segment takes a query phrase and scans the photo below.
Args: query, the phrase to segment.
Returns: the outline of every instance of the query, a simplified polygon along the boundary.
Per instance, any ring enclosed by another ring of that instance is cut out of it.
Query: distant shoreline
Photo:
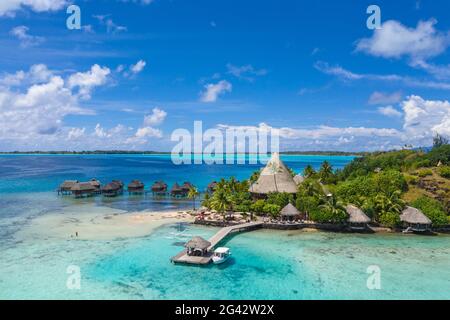
[[[170,155],[171,152],[143,151],[107,150],[103,151],[99,150],[97,151],[22,151],[0,152],[0,155]],[[284,152],[280,152],[281,155],[312,155],[335,156],[362,156],[371,153],[367,152],[354,152],[332,151],[288,151]],[[243,155],[241,152],[236,155]]]

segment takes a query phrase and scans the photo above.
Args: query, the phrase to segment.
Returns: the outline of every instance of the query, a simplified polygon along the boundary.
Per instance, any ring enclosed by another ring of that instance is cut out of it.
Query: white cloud
[[[165,119],[167,115],[167,112],[158,108],[154,108],[152,111],[152,114],[148,115],[144,117],[144,125],[149,126],[158,125],[162,123]]]
[[[340,66],[331,66],[325,62],[319,61],[314,64],[314,67],[322,73],[335,76],[345,81],[371,80],[372,81],[383,81],[398,82],[410,87],[428,88],[433,89],[446,90],[450,90],[450,83],[443,81],[434,81],[418,79],[410,77],[393,74],[384,75],[372,74],[368,74],[356,73],[343,68]]]
[[[68,1],[64,0],[2,0],[0,3],[0,16],[14,16],[15,12],[24,8],[29,8],[35,12],[56,11],[61,9],[68,5]]]
[[[389,104],[394,104],[400,102],[402,99],[402,93],[398,91],[397,92],[389,93],[385,93],[376,91],[372,93],[372,94],[369,98],[369,99],[368,103],[372,105]]]
[[[108,18],[112,15],[109,14],[105,15],[93,15],[92,17],[98,20],[99,24],[105,26],[108,33],[112,33],[125,32],[127,31],[127,27],[116,24],[112,19],[113,18]]]
[[[265,69],[256,69],[251,65],[236,66],[229,63],[227,65],[227,73],[232,75],[240,79],[246,80],[252,82],[254,81],[254,77],[257,76],[263,76],[267,74],[267,70]]]
[[[390,117],[401,117],[402,115],[403,114],[392,106],[391,105],[384,107],[380,107],[378,108],[378,112],[383,115]]]
[[[135,74],[139,73],[145,68],[146,64],[147,63],[143,60],[139,60],[136,64],[132,65],[131,65],[130,69],[133,74]]]
[[[42,64],[38,64],[30,67],[29,71],[26,72],[22,70],[18,71],[12,75],[7,73],[0,77],[0,86],[4,86],[9,87],[17,86],[25,84],[33,84],[45,82],[49,80],[53,76],[53,72],[48,69],[46,65]]]
[[[70,128],[68,134],[68,140],[75,140],[85,136],[85,133],[86,129],[84,128]]]
[[[436,56],[444,52],[450,44],[450,35],[439,32],[435,28],[436,20],[432,19],[427,21],[420,21],[415,28],[409,28],[394,20],[390,20],[383,23],[381,29],[375,30],[373,36],[369,38],[362,39],[357,42],[357,50],[372,55],[387,58],[399,58],[403,56],[409,56],[412,60],[423,59]]]
[[[31,47],[36,46],[44,42],[44,38],[43,37],[35,36],[31,35],[28,33],[29,29],[28,27],[21,25],[23,26],[18,26],[14,28],[10,31],[10,34],[20,40],[20,46],[23,48],[27,48]]]
[[[153,137],[160,138],[162,137],[162,133],[161,130],[150,127],[144,127],[138,129],[135,135],[138,138],[144,138]]]
[[[225,80],[222,80],[215,84],[207,84],[204,86],[205,90],[201,95],[200,101],[204,102],[208,102],[206,103],[217,101],[218,97],[223,94],[227,92],[231,92],[232,90],[232,84]]]
[[[109,68],[105,67],[101,67],[96,64],[92,66],[90,71],[84,72],[78,72],[70,76],[68,80],[68,84],[71,89],[78,87],[79,89],[79,95],[84,99],[89,99],[92,89],[95,87],[103,85],[107,82],[108,76],[111,72]]]
[[[403,111],[405,115],[403,128],[409,138],[419,142],[429,141],[436,132],[450,137],[450,105],[449,101],[430,100],[426,100],[419,96],[412,95],[402,102]]]

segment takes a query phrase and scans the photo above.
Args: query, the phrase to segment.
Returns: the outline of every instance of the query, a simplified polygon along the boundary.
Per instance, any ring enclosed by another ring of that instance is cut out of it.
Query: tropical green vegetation
[[[221,180],[212,196],[206,196],[202,205],[224,214],[228,211],[248,212],[277,218],[282,208],[289,203],[293,204],[311,220],[322,223],[344,223],[348,217],[344,205],[353,204],[362,209],[374,222],[387,227],[399,226],[401,212],[408,204],[423,211],[432,221],[435,226],[441,226],[449,223],[450,201],[450,146],[447,140],[436,135],[433,148],[427,152],[423,150],[406,150],[370,153],[356,158],[342,170],[336,170],[326,161],[316,170],[310,165],[306,166],[302,173],[305,179],[298,187],[296,195],[284,193],[271,193],[264,199],[253,199],[248,190],[250,185],[258,179],[260,171],[254,172],[248,181],[239,182],[233,178],[226,180]]]

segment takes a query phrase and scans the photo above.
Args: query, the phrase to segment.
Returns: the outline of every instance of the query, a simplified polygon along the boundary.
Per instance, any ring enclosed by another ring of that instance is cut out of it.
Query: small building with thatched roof
[[[185,246],[187,250],[187,254],[189,255],[202,256],[206,254],[207,253],[207,249],[211,246],[211,242],[210,242],[199,236],[195,236],[189,241],[185,244]]]
[[[408,206],[403,210],[401,216],[400,214],[400,219],[405,227],[410,230],[417,232],[425,232],[430,230],[432,222],[421,210]]]
[[[102,189],[101,188],[101,184],[99,180],[98,182],[98,180],[94,178],[92,179],[88,182],[98,190]]]
[[[293,179],[297,186],[298,185],[299,185],[305,181],[305,179],[301,174],[297,174]]]
[[[354,230],[362,230],[367,228],[367,225],[371,220],[361,209],[353,205],[350,204],[346,206],[346,211],[349,216],[347,221],[349,225],[350,228]]]
[[[190,189],[195,187],[192,183],[188,182],[184,182],[182,186],[181,185],[181,189],[187,194],[188,193]]]
[[[114,197],[118,195],[123,193],[123,188],[124,184],[120,181],[116,180],[114,180],[110,183],[109,183],[102,188],[102,194],[107,197]]]
[[[89,182],[77,182],[72,186],[70,190],[72,194],[76,197],[91,196],[97,193],[97,190],[95,186],[94,186]]]
[[[163,194],[167,192],[167,187],[168,187],[166,183],[162,181],[157,181],[152,185],[151,189],[153,193],[158,194]]]
[[[271,193],[284,193],[282,192],[293,194],[297,193],[297,186],[289,170],[281,160],[278,153],[273,153],[271,158],[265,167],[261,172],[259,177],[257,181],[252,184],[249,189],[250,193],[257,197],[264,197]]]
[[[288,203],[281,211],[280,213],[282,220],[288,221],[292,221],[295,220],[301,216],[301,214],[299,210],[293,205],[290,203]]]
[[[207,192],[209,193],[213,193],[215,190],[217,186],[217,181],[212,181],[212,182],[208,184],[207,188]]]
[[[174,197],[182,197],[186,196],[187,192],[177,183],[176,184],[175,182],[170,191],[171,196]]]
[[[144,183],[138,180],[134,180],[129,183],[127,188],[129,193],[143,193],[144,191],[145,186]]]
[[[69,194],[73,193],[72,192],[71,190],[73,186],[80,182],[77,180],[66,180],[60,185],[58,190],[58,194],[60,194],[60,193],[64,195]]]

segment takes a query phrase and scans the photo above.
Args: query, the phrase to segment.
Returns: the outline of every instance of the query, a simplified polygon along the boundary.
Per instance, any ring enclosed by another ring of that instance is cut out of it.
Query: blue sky
[[[85,1],[47,0],[3,0],[0,6],[0,150],[55,150],[126,149],[171,151],[170,135],[177,127],[192,130],[194,120],[203,121],[203,128],[253,127],[257,129],[272,128],[280,133],[282,150],[335,150],[352,151],[400,148],[406,144],[416,146],[430,145],[434,133],[450,136],[450,7],[449,1],[415,0],[389,1],[320,1],[116,0]],[[66,9],[72,3],[81,8],[82,30],[66,29]],[[376,3],[381,9],[381,30],[370,30],[366,27],[367,7]]]

